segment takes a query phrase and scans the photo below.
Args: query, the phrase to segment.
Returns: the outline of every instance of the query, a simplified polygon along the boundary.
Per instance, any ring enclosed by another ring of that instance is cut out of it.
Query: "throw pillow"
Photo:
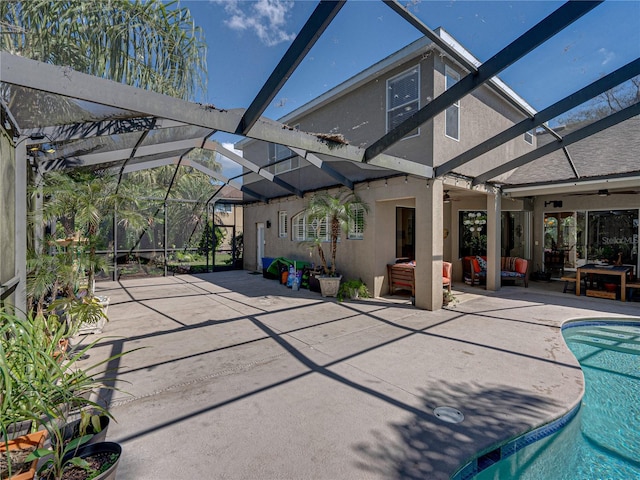
[[[515,271],[520,274],[526,274],[528,264],[527,260],[520,258],[516,258],[515,263]]]
[[[486,260],[482,257],[481,256],[477,256],[476,258],[481,270],[484,271],[488,270],[487,269],[487,264]]]
[[[472,261],[473,268],[475,273],[479,273],[481,270],[480,265],[476,257]]]

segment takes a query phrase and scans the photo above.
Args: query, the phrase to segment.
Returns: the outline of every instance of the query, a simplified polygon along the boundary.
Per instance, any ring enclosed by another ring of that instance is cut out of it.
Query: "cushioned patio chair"
[[[449,262],[443,261],[443,269],[442,273],[443,279],[443,287],[447,287],[449,294],[451,291],[452,265],[453,264]]]

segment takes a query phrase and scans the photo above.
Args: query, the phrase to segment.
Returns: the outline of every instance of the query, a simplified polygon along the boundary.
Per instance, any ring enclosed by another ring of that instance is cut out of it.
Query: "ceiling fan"
[[[443,204],[444,203],[456,202],[460,200],[460,198],[454,198],[450,195],[448,194],[449,190],[444,190],[443,200]]]

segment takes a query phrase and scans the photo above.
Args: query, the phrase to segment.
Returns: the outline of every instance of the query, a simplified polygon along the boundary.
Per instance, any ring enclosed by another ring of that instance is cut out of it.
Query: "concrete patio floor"
[[[245,271],[138,279],[97,283],[98,294],[110,296],[109,323],[85,362],[86,366],[116,353],[142,347],[109,364],[118,371],[118,391],[105,393],[117,422],[109,427],[108,438],[124,446],[117,478],[127,479],[445,479],[480,452],[562,415],[580,400],[584,377],[562,338],[559,326],[568,319],[640,316],[640,304],[565,295],[560,283],[503,288],[497,293],[476,288],[453,289],[459,303],[435,313],[415,309],[404,296],[340,303],[306,290],[295,291]],[[432,414],[436,406],[452,406],[466,417],[460,424],[445,423]]]

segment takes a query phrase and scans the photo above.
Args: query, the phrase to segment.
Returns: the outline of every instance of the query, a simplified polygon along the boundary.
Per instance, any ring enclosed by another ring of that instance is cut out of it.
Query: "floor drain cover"
[[[452,423],[461,423],[464,419],[464,415],[458,410],[454,408],[444,406],[446,407],[438,407],[433,410],[436,417],[445,422]]]

